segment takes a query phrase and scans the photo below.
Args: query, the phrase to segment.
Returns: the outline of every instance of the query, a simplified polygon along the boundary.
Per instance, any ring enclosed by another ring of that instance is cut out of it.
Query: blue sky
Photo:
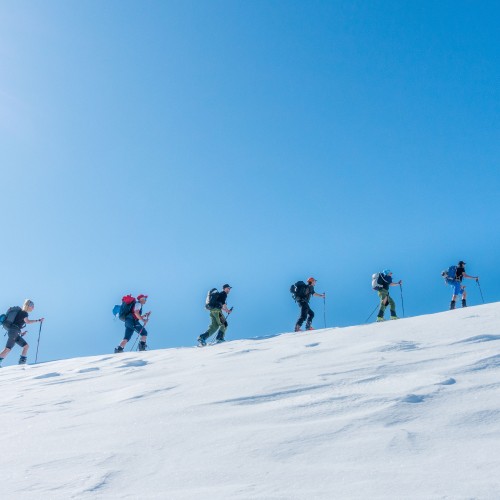
[[[291,331],[298,313],[288,291],[291,282],[313,275],[318,279],[318,291],[327,291],[326,316],[328,327],[361,324],[378,302],[370,286],[371,274],[389,266],[403,283],[405,315],[432,313],[448,308],[451,293],[442,283],[440,272],[449,265],[465,259],[469,274],[479,274],[486,302],[500,300],[496,284],[500,278],[496,259],[499,249],[498,221],[500,64],[499,3],[477,2],[169,1],[13,1],[0,3],[0,162],[2,171],[3,267],[0,297],[4,309],[31,297],[36,306],[32,317],[45,316],[39,359],[44,360],[110,352],[122,337],[123,323],[113,320],[110,311],[125,293],[150,294],[150,348],[192,345],[209,322],[203,304],[207,289],[228,282],[234,287],[228,304],[235,306],[227,336],[231,339]],[[317,327],[323,326],[324,301],[313,298]],[[469,282],[469,304],[482,302],[475,282]],[[28,328],[32,362],[38,328]],[[399,289],[392,290],[401,314]],[[18,360],[18,347],[5,364]]]

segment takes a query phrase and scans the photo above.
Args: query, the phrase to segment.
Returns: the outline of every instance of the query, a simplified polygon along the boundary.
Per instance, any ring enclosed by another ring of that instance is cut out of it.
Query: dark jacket
[[[379,284],[383,287],[382,288],[388,291],[389,289],[390,284],[393,282],[392,278],[393,277],[389,275],[385,275],[381,273],[379,276],[378,283]]]

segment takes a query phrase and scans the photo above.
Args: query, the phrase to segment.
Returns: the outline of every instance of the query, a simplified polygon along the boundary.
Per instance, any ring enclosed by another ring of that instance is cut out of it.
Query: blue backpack
[[[448,270],[443,271],[441,274],[445,281],[450,282],[456,279],[456,275],[457,267],[456,265],[453,265],[448,268]]]

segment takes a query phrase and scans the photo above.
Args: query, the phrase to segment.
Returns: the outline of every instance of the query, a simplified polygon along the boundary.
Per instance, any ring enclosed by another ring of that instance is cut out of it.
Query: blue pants
[[[463,287],[460,281],[451,279],[447,279],[447,282],[451,287],[453,291],[453,295],[460,295],[464,293],[464,288],[466,287]]]
[[[130,341],[130,340],[135,330],[139,335],[144,336],[148,335],[147,331],[143,325],[132,315],[127,315],[125,322],[125,331],[124,340]]]

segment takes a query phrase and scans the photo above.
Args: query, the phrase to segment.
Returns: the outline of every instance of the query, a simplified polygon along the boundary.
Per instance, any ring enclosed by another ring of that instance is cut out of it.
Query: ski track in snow
[[[269,336],[230,342],[203,349],[190,348],[88,357],[33,365],[24,371],[15,366],[0,369],[3,401],[0,419],[4,432],[0,438],[3,498],[32,499],[43,494],[50,500],[77,498],[116,499],[306,499],[500,499],[500,408],[500,303],[380,324]]]

